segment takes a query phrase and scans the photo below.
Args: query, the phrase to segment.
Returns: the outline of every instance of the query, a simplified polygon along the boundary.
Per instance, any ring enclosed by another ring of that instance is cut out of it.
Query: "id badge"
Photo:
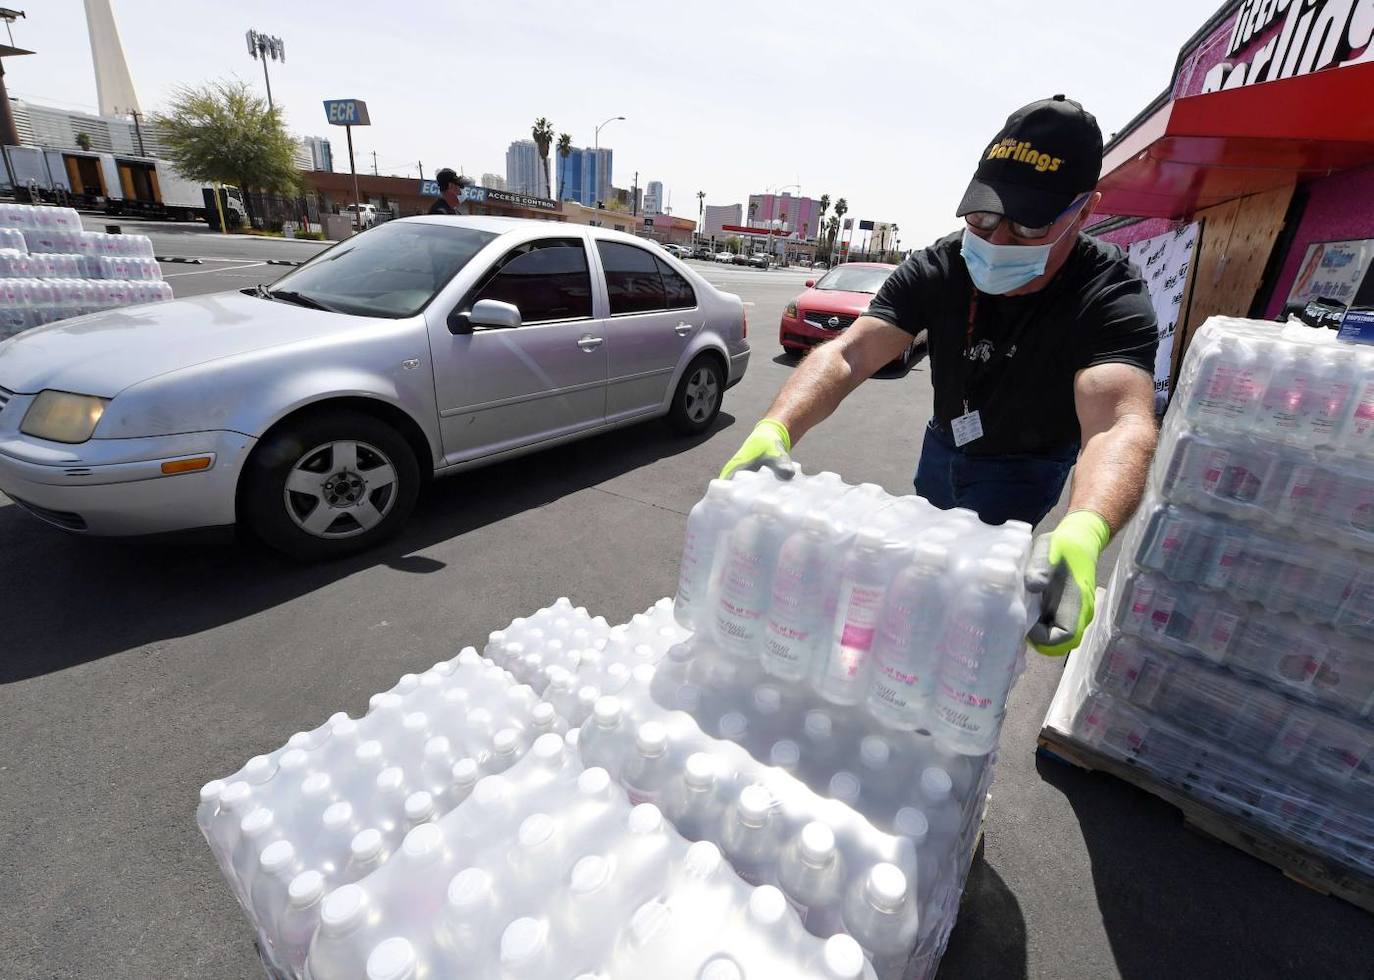
[[[980,415],[978,410],[973,410],[952,420],[951,427],[954,440],[956,447],[961,447],[983,436],[983,429]]]

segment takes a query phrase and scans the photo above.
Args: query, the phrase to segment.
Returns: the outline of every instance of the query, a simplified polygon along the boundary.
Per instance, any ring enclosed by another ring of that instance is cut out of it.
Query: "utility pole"
[[[634,171],[634,179],[632,187],[632,217],[638,217],[638,172]]]
[[[270,85],[270,78],[268,72],[268,59],[284,63],[284,45],[280,37],[262,34],[251,29],[245,34],[250,54],[255,60],[260,58],[263,64],[264,76],[269,106],[269,111],[275,111]]]
[[[144,144],[143,135],[141,129],[141,113],[136,109],[131,109],[129,112],[134,122],[136,131],[139,148],[139,152],[141,156],[147,156]]]
[[[377,158],[377,154],[375,150],[372,153],[374,169],[374,177],[379,175],[378,169]]]
[[[419,175],[419,178],[422,182],[424,179],[423,174],[424,172],[422,162],[417,160],[417,167]]]

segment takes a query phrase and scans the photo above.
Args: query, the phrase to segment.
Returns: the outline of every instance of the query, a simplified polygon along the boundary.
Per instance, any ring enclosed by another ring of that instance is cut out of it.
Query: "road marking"
[[[756,306],[755,302],[746,301],[742,303],[745,306]]]
[[[221,268],[198,270],[194,271],[165,274],[163,278],[173,278],[181,276],[221,273],[234,271],[237,269],[242,269],[266,265],[266,262],[259,261],[243,265],[226,268]]]

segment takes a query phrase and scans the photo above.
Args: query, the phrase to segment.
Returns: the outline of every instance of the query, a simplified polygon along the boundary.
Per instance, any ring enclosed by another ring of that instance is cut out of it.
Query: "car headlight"
[[[784,316],[786,317],[795,319],[798,315],[797,303],[794,301],[787,304],[784,310]]]
[[[69,444],[82,443],[89,440],[108,403],[108,399],[53,390],[42,390],[29,407],[20,426],[20,432],[34,437]]]

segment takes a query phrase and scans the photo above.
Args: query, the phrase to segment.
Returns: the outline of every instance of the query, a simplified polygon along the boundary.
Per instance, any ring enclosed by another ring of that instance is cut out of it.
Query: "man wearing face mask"
[[[1029,638],[1042,653],[1060,655],[1076,647],[1093,613],[1097,560],[1108,541],[1137,507],[1156,442],[1153,375],[1158,329],[1146,287],[1119,249],[1080,234],[1097,203],[1103,141],[1096,120],[1077,103],[1060,95],[1018,109],[986,148],[957,212],[966,227],[908,258],[883,285],[864,315],[835,340],[816,349],[797,370],[722,474],[785,461],[794,443],[833,412],[849,392],[903,352],[914,334],[927,333],[935,405],[914,479],[916,491],[941,508],[966,507],[994,525],[1015,518],[1035,525],[1053,508],[1076,461],[1068,514],[1053,531],[1037,537],[1025,584],[1042,595],[1042,616]]]

